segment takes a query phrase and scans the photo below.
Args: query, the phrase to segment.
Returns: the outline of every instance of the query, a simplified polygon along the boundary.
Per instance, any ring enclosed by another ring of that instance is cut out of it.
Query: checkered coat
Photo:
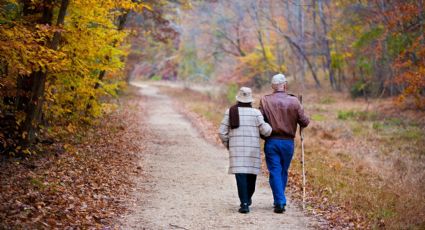
[[[229,150],[229,168],[228,173],[231,174],[239,173],[258,174],[260,171],[261,164],[260,145],[260,133],[265,136],[269,136],[271,134],[272,130],[271,126],[265,122],[261,112],[257,109],[246,107],[239,107],[240,125],[237,129],[231,129],[229,123],[229,109],[227,109],[219,129],[219,135],[222,142]]]

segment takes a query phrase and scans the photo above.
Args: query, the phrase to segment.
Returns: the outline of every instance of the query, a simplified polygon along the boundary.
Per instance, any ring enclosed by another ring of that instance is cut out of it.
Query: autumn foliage
[[[382,1],[378,0],[366,1],[348,0],[336,1],[314,0],[274,1],[237,0],[233,1],[206,1],[198,4],[192,13],[183,17],[185,32],[181,37],[182,44],[177,52],[181,54],[179,69],[183,79],[201,79],[206,77],[227,84],[248,85],[259,88],[269,83],[269,77],[278,72],[282,72],[303,89],[312,87],[350,93],[352,97],[376,98],[389,97],[397,98],[410,108],[424,108],[424,66],[423,53],[425,48],[424,35],[425,13],[423,0],[417,1],[404,1],[398,0]]]
[[[126,37],[129,33],[124,27],[129,12],[138,12],[151,9],[150,5],[139,1],[124,0],[116,1],[108,0],[68,1],[41,0],[29,1],[1,0],[0,5],[0,117],[1,124],[0,143],[0,152],[12,154],[21,152],[30,153],[28,146],[41,138],[38,129],[54,124],[69,127],[79,124],[90,123],[96,118],[113,108],[104,98],[116,96],[118,91],[123,85],[123,71],[128,50]],[[74,131],[70,127],[68,131]]]
[[[363,21],[358,23],[361,32],[354,47],[364,54],[359,53],[353,57],[358,59],[357,66],[365,66],[370,68],[370,74],[377,76],[370,82],[382,83],[381,90],[387,90],[387,94],[393,95],[398,94],[399,101],[405,101],[409,98],[413,98],[417,107],[421,108],[425,108],[425,98],[424,94],[425,84],[425,40],[424,33],[425,16],[424,1],[404,1],[396,0],[383,2],[375,0],[376,1],[369,1],[368,4],[359,4],[360,10],[356,11],[359,16],[363,15]]]

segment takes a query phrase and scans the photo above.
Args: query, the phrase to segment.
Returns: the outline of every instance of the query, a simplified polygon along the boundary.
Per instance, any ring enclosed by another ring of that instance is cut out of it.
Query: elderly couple
[[[304,114],[303,109],[297,97],[287,93],[287,82],[284,74],[278,74],[272,77],[272,87],[274,92],[261,98],[259,110],[252,107],[253,99],[251,89],[243,86],[236,97],[237,103],[229,108],[225,113],[224,117],[219,129],[219,135],[222,142],[229,150],[229,174],[235,174],[240,202],[239,213],[249,213],[249,207],[252,203],[252,196],[255,190],[256,179],[261,167],[260,137],[265,139],[265,144],[264,149],[267,166],[270,174],[269,181],[273,193],[274,203],[274,213],[282,213],[285,211],[286,201],[285,192],[288,176],[288,171],[294,152],[294,139],[298,123],[301,128],[307,127],[309,120]]]

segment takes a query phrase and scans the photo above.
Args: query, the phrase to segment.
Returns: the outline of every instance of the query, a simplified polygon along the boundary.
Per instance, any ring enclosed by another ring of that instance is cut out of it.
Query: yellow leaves
[[[119,79],[117,73],[124,67],[123,58],[126,53],[121,45],[125,40],[127,32],[117,30],[114,20],[121,14],[120,9],[129,9],[135,6],[132,1],[93,0],[81,1],[77,0],[72,2],[71,7],[68,12],[67,19],[64,28],[67,32],[63,34],[63,40],[67,42],[59,49],[65,54],[68,60],[65,70],[55,75],[55,80],[54,84],[49,84],[47,88],[46,100],[49,104],[48,116],[54,117],[59,120],[65,118],[73,123],[82,121],[90,123],[93,118],[102,115],[103,105],[97,99],[106,94],[114,95],[118,86],[116,83]],[[67,131],[72,133],[76,131],[73,126],[67,125]],[[98,79],[101,71],[106,71],[103,81]],[[96,83],[101,87],[95,88]]]
[[[65,143],[63,146],[64,150],[69,153],[74,153],[76,152],[76,148],[72,145],[68,143]]]
[[[122,46],[129,32],[117,29],[117,17],[129,11],[152,10],[152,6],[146,2],[127,0],[72,0],[68,8],[63,27],[59,27],[35,23],[32,18],[23,18],[19,21],[14,21],[9,24],[0,24],[0,63],[7,63],[8,79],[0,79],[0,84],[8,84],[9,88],[16,88],[16,79],[18,75],[28,75],[37,71],[48,72],[48,79],[46,87],[44,110],[47,119],[61,122],[66,121],[65,131],[72,133],[76,132],[75,124],[82,121],[88,122],[113,108],[109,106],[103,106],[99,98],[116,94],[121,76],[120,72],[124,67],[124,63],[127,47]],[[54,32],[61,32],[62,36],[58,51],[51,49],[49,44]],[[107,73],[103,80],[99,80],[99,75],[103,70]],[[18,118],[17,125],[21,125],[23,120]],[[99,87],[94,88],[97,83],[101,83]],[[0,23],[3,16],[0,11]]]
[[[153,11],[153,9],[151,5],[147,3],[133,3],[131,7],[132,8],[126,8],[128,9],[132,9],[137,12],[143,12],[141,11],[145,10]]]
[[[118,105],[116,104],[109,103],[105,103],[101,105],[101,107],[102,113],[107,114],[109,114],[116,110],[118,107]]]
[[[66,128],[66,130],[70,133],[75,133],[76,129],[76,127],[72,124],[70,123]]]
[[[22,152],[25,154],[29,155],[33,153],[28,149],[24,149]]]
[[[253,52],[249,53],[245,56],[239,58],[240,63],[237,68],[241,70],[246,69],[250,70],[245,72],[247,74],[243,74],[244,78],[250,79],[259,74],[261,74],[267,71],[278,72],[285,72],[287,67],[283,64],[279,66],[276,62],[276,59],[272,52],[271,46],[265,46],[263,51],[261,47],[257,47]]]
[[[46,43],[52,35],[53,27],[39,25],[34,28],[30,28],[17,23],[11,28],[0,27],[0,60],[7,62],[10,67],[11,74],[16,74],[27,75],[32,72],[37,71],[59,71],[63,66],[63,54],[60,52],[52,50],[46,46]]]
[[[329,163],[329,168],[330,168],[336,171],[340,171],[343,167],[344,165],[340,162],[339,161],[335,162]]]
[[[283,73],[287,71],[287,68],[285,64],[281,64],[283,65],[279,66],[279,71],[277,71]]]

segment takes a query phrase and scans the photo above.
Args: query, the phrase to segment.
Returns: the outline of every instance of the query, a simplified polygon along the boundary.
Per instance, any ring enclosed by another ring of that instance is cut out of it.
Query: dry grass
[[[327,218],[332,226],[354,228],[425,229],[425,147],[425,129],[424,112],[396,108],[390,100],[373,101],[369,103],[361,100],[354,101],[342,94],[318,92],[310,92],[304,96],[306,111],[312,119],[312,123],[305,133],[306,162],[308,181],[308,194],[309,210]],[[216,97],[189,90],[175,88],[164,90],[169,94],[183,102],[188,109],[211,121],[217,129],[222,118],[224,110],[229,104],[225,101],[226,96]],[[298,142],[295,158],[292,164],[290,182],[294,198],[300,198],[300,146]],[[258,93],[254,92],[257,97],[268,92]]]
[[[368,104],[363,101],[353,101],[338,94],[331,94],[321,98],[319,94],[311,93],[308,97],[306,109],[313,119],[312,125],[306,132],[306,159],[309,172],[309,185],[312,189],[313,196],[317,195],[314,203],[314,207],[322,208],[336,204],[346,210],[361,223],[365,223],[364,227],[392,229],[420,229],[425,227],[425,148],[424,124],[413,117],[424,112],[416,111],[412,117],[401,113],[391,113],[382,108],[387,101],[375,102]],[[294,171],[298,171],[299,164],[293,164]],[[328,98],[325,104],[323,98]],[[356,219],[350,221],[356,222]]]
[[[166,94],[176,98],[188,109],[202,116],[211,122],[217,127],[220,123],[223,117],[224,112],[227,105],[226,101],[218,98],[216,98],[211,95],[205,94],[185,88],[175,88],[161,87],[161,91],[166,93]]]

